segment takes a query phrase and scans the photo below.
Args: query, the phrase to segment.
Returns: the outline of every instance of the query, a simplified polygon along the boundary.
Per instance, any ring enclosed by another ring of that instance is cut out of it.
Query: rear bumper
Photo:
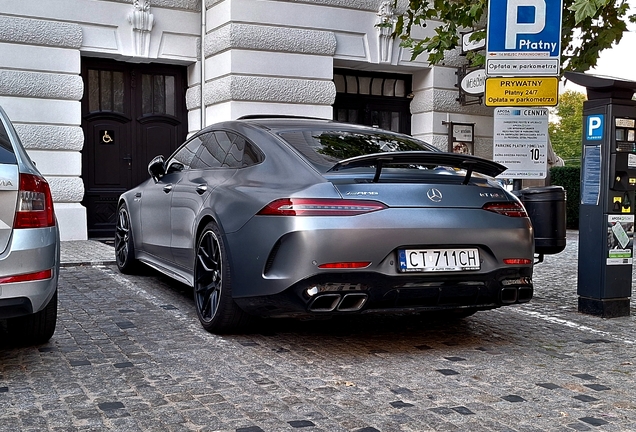
[[[435,280],[423,277],[393,277],[370,273],[340,274],[322,275],[310,278],[296,284],[280,294],[236,299],[237,304],[248,313],[265,317],[312,317],[348,314],[423,312],[466,308],[485,310],[512,304],[529,302],[533,296],[532,269],[527,267],[506,269],[487,274],[475,274],[475,279],[467,279],[465,275],[458,277],[449,276]]]
[[[0,257],[0,277],[29,274],[51,269],[53,274],[49,279],[0,284],[0,319],[3,319],[26,315],[40,311],[47,305],[57,289],[59,270],[59,236],[57,227],[14,230],[9,244]]]
[[[532,227],[528,218],[511,218],[482,210],[442,209],[398,209],[384,210],[353,217],[255,217],[239,231],[226,235],[231,268],[233,297],[237,299],[276,295],[307,281],[342,274],[357,278],[364,274],[373,274],[380,281],[392,281],[381,285],[398,287],[414,280],[436,282],[442,277],[452,280],[488,280],[500,272],[510,271],[510,267],[502,262],[507,258],[522,258],[534,261],[534,244]],[[398,249],[429,248],[478,248],[480,256],[480,270],[448,274],[425,274],[413,275],[400,272],[398,268]],[[335,262],[370,262],[369,268],[338,272],[319,268],[319,264]],[[532,263],[522,267],[531,277]]]

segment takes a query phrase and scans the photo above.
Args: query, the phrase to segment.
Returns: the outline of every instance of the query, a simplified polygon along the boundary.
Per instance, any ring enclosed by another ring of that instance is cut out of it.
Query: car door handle
[[[208,188],[207,184],[201,184],[196,187],[196,192],[200,195],[204,194],[208,189]]]
[[[173,188],[173,186],[174,185],[170,184],[168,185],[167,185],[163,187],[163,191],[166,193],[170,193]]]

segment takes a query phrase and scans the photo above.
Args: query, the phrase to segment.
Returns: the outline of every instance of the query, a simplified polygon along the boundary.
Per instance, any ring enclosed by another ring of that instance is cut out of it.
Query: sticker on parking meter
[[[634,215],[608,215],[608,250],[607,265],[615,265],[632,264],[633,256],[634,217]]]
[[[601,157],[600,146],[585,146],[583,153],[582,173],[581,177],[582,181],[581,186],[581,204],[586,205],[598,205],[599,203],[601,176]]]

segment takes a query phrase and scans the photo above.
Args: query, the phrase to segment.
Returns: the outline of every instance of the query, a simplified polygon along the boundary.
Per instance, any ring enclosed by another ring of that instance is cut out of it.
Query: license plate
[[[459,248],[457,249],[411,249],[398,251],[399,259],[399,270],[403,272],[440,272],[455,271],[480,270],[480,260],[478,248]]]

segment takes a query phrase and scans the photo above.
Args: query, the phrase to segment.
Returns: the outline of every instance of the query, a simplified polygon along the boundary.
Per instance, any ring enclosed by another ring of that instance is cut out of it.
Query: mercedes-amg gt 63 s
[[[156,156],[149,164],[150,179],[120,196],[115,241],[116,264],[123,273],[133,272],[140,261],[193,288],[197,314],[204,328],[215,333],[239,331],[253,317],[323,317],[347,314],[392,313],[443,311],[460,318],[481,310],[530,301],[533,295],[534,231],[523,205],[494,178],[507,168],[480,157],[443,152],[412,137],[379,129],[314,119],[253,116],[209,126],[192,136],[171,157]]]

